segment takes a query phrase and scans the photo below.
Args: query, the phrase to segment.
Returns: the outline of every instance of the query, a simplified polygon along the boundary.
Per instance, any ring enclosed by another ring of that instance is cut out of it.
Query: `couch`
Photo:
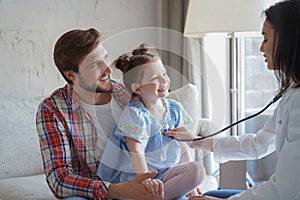
[[[0,200],[24,200],[28,199],[33,200],[51,200],[55,199],[47,185],[43,169],[41,153],[40,153],[38,137],[35,124],[35,116],[38,105],[42,98],[10,98],[2,96],[1,98],[0,111],[0,125],[1,129],[0,152]],[[184,107],[193,119],[199,119],[199,115],[196,111],[199,105],[197,99],[198,94],[195,86],[188,84],[183,87],[171,93],[169,98],[174,98],[180,101]],[[208,176],[201,185],[202,191],[204,192],[211,189],[217,189],[218,185],[216,179],[212,176]],[[207,120],[201,119],[199,122],[199,129],[202,134],[206,134],[211,127],[211,123]],[[200,162],[203,160],[199,153],[195,153],[195,150],[191,150],[194,156],[194,159]]]

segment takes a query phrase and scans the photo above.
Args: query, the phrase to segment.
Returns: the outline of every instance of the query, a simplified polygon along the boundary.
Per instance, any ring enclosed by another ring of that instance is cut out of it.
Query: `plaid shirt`
[[[73,196],[82,196],[91,199],[102,199],[106,197],[109,183],[99,180],[96,173],[100,160],[96,146],[97,136],[97,132],[93,122],[89,114],[83,109],[79,100],[75,94],[72,86],[68,84],[64,87],[57,90],[48,98],[43,101],[39,106],[36,118],[36,122],[40,145],[47,182],[54,195],[58,198]],[[129,95],[122,84],[112,81],[112,94],[117,101],[123,108],[127,103],[129,99]]]

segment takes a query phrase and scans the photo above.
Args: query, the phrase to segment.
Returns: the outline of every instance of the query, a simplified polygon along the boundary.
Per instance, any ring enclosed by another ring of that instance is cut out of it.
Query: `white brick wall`
[[[159,0],[84,0],[22,0],[0,0],[0,55],[1,67],[0,80],[1,84],[0,91],[0,95],[5,96],[23,97],[42,96],[47,95],[59,86],[64,85],[65,82],[58,72],[54,64],[52,56],[53,48],[54,44],[58,37],[68,30],[76,28],[87,29],[93,27],[104,33],[104,39],[128,29],[149,26],[156,27],[158,24],[158,6]]]

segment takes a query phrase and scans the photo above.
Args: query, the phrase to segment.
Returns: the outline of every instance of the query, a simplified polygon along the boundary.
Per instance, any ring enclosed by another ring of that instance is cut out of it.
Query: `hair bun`
[[[140,44],[139,47],[132,51],[132,55],[136,56],[137,55],[150,55],[152,54],[150,50],[150,48],[147,44],[143,43],[144,44]]]
[[[130,64],[130,56],[126,54],[122,54],[124,55],[119,56],[117,60],[115,61],[115,65],[117,69],[121,70],[123,73],[127,72],[128,69]]]

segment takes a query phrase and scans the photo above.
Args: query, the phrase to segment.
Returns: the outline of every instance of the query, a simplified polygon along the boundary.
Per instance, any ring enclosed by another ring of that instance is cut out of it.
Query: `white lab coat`
[[[259,159],[271,153],[275,150],[278,155],[278,159],[275,172],[268,181],[253,187],[245,192],[233,196],[228,199],[233,200],[296,200],[300,200],[300,89],[290,88],[283,96],[274,112],[262,129],[255,134],[247,134],[236,137],[220,137],[214,139],[214,150],[215,160],[222,163],[231,160]]]

